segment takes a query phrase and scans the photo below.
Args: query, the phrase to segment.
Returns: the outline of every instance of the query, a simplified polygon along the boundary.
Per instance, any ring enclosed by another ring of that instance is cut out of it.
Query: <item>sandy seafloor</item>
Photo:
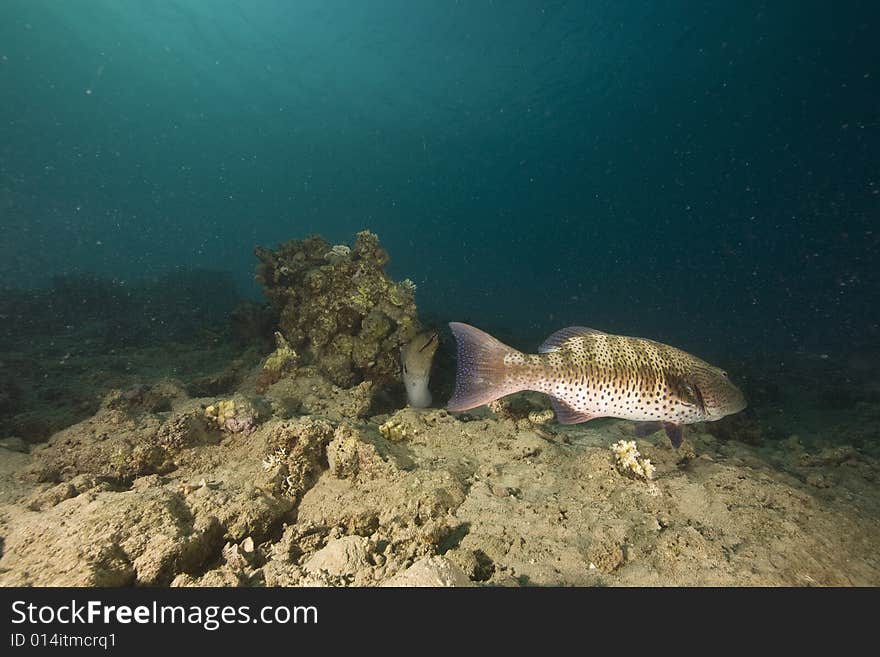
[[[369,383],[344,391],[303,366],[257,394],[260,359],[252,354],[236,358],[224,351],[169,356],[169,348],[133,350],[100,363],[95,355],[69,356],[61,344],[53,357],[54,398],[64,398],[63,371],[70,391],[101,378],[92,391],[98,411],[84,403],[75,422],[41,442],[0,436],[0,585],[227,585],[231,586],[524,585],[626,586],[657,585],[880,585],[880,461],[874,440],[864,438],[880,418],[878,407],[863,401],[847,412],[799,416],[802,426],[823,428],[748,444],[735,439],[718,439],[703,425],[687,428],[685,445],[676,451],[662,432],[638,439],[630,422],[608,419],[566,427],[528,412],[547,407],[543,396],[525,393],[497,416],[485,408],[457,417],[439,408],[389,410],[378,415]],[[610,445],[620,439],[637,440],[639,450],[657,466],[651,482],[628,477],[616,468]],[[225,363],[212,374],[194,378],[206,362]],[[149,363],[175,361],[170,373]],[[15,367],[16,355],[6,354],[6,364]]]

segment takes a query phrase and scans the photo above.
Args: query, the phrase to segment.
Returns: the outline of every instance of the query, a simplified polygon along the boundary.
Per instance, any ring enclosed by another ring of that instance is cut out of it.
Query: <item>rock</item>
[[[347,478],[357,475],[359,468],[359,450],[361,443],[356,431],[349,426],[343,424],[338,427],[334,434],[334,438],[327,447],[327,457],[330,470],[336,478]]]
[[[462,569],[445,557],[441,556],[423,557],[417,561],[405,571],[383,582],[381,586],[394,587],[463,587],[474,586]]]
[[[37,481],[56,483],[69,480],[80,474],[89,474],[118,483],[128,483],[139,476],[170,471],[174,466],[170,451],[155,441],[162,423],[158,417],[147,414],[135,420],[118,410],[103,409],[93,417],[54,434],[47,443],[33,450],[34,459],[31,472]]]
[[[110,486],[91,475],[78,475],[69,481],[60,483],[48,489],[39,491],[31,496],[27,503],[27,509],[34,511],[38,511],[50,508],[65,500],[75,497],[86,491],[94,489],[100,485],[100,490],[107,490]]]
[[[593,539],[587,554],[591,566],[595,566],[599,570],[605,573],[612,573],[626,563],[626,557],[624,546],[624,536],[619,528],[601,529],[594,532]]]
[[[171,411],[173,403],[188,398],[187,392],[181,383],[171,380],[164,380],[151,385],[137,384],[123,390],[112,390],[103,398],[102,407],[106,410],[120,410],[130,415]]]
[[[547,444],[546,442],[532,432],[527,431],[517,433],[514,447],[517,458],[530,458],[538,456]]]
[[[47,443],[33,450],[34,460],[31,472],[37,481],[55,483],[68,480],[80,474],[92,475],[119,484],[127,484],[137,477],[153,474],[166,474],[176,467],[174,457],[183,450],[215,441],[207,430],[208,421],[197,402],[185,400],[167,417],[146,411],[136,414],[124,403],[129,397],[113,392],[94,416],[54,434]],[[164,392],[161,398],[167,400],[176,388],[168,384],[170,390],[155,385],[150,390]]]
[[[248,583],[243,581],[240,573],[234,571],[225,565],[224,567],[211,570],[200,576],[194,576],[186,573],[178,575],[170,584],[171,587],[237,587],[246,585]]]
[[[232,572],[240,574],[243,578],[247,578],[254,572],[253,568],[256,556],[253,551],[254,546],[252,539],[249,537],[240,544],[226,543],[221,551],[221,555],[226,566]],[[250,546],[251,550],[247,551],[246,547],[247,541],[251,541]]]
[[[838,466],[844,463],[861,461],[862,457],[858,450],[850,445],[842,445],[835,447],[831,447],[823,449],[817,454],[802,454],[799,459],[801,465],[807,467],[830,466]]]
[[[830,488],[834,483],[821,474],[817,473],[809,473],[806,478],[806,483],[817,488]]]
[[[267,445],[274,456],[274,465],[268,455],[264,463],[265,475],[270,483],[289,498],[298,499],[314,482],[324,467],[327,446],[334,434],[333,424],[325,420],[305,417],[295,421],[286,421],[269,424],[267,428]]]
[[[0,563],[0,586],[99,586],[168,585],[178,572],[195,571],[220,549],[223,531],[214,516],[194,515],[180,496],[161,488],[148,488],[143,490],[82,495],[64,501],[42,512],[29,512],[21,516],[5,538],[4,550]]]
[[[343,417],[354,418],[363,418],[368,415],[373,404],[374,395],[376,391],[372,381],[364,381],[349,390],[343,391],[337,397],[340,411]]]
[[[271,587],[288,587],[300,585],[301,580],[303,576],[302,570],[297,566],[286,562],[272,560],[262,568],[265,581],[265,585]]]
[[[323,548],[315,553],[304,563],[303,568],[308,572],[315,574],[325,570],[330,576],[339,576],[354,575],[359,571],[371,566],[368,558],[371,548],[369,540],[359,536],[345,536],[331,541]]]
[[[174,451],[202,443],[208,442],[206,430],[206,419],[203,413],[193,410],[175,414],[162,424],[156,434],[156,440],[159,445],[167,450]]]
[[[9,438],[0,439],[0,448],[15,452],[26,453],[29,451],[29,447],[25,441],[18,437],[7,437]]]
[[[214,518],[223,527],[227,539],[240,542],[249,536],[264,537],[279,520],[294,507],[294,501],[289,497],[276,497],[254,487],[245,481],[240,480],[233,482],[225,482],[222,487],[214,490],[209,486],[199,488],[197,493],[185,498],[195,515]]]
[[[363,435],[349,425],[341,424],[335,431],[334,438],[327,448],[327,458],[331,473],[336,477],[341,479],[354,477],[360,473],[366,476],[375,476],[379,473],[393,469],[382,458],[373,444],[364,439]]]

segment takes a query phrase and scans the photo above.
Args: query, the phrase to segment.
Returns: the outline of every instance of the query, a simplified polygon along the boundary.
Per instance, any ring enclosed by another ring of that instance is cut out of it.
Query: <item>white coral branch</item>
[[[611,449],[614,454],[618,468],[624,473],[641,479],[648,480],[652,479],[655,471],[655,466],[647,459],[642,458],[636,446],[635,441],[627,441],[621,440],[611,446]]]

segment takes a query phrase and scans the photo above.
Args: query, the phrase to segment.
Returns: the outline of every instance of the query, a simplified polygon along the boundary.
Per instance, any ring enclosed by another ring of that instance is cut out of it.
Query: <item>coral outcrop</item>
[[[414,286],[410,281],[394,282],[383,272],[388,259],[376,235],[368,231],[361,231],[351,249],[341,245],[333,246],[319,236],[285,242],[276,250],[257,248],[255,253],[259,260],[257,279],[280,316],[280,331],[295,351],[339,387],[349,388],[365,380],[398,380],[400,376],[399,348],[414,337],[420,329],[414,298]]]

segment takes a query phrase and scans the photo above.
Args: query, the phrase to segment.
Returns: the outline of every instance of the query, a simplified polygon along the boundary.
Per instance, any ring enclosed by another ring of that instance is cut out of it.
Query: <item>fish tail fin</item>
[[[451,321],[449,325],[457,341],[457,366],[455,391],[447,406],[449,411],[463,411],[487,404],[499,398],[523,389],[521,385],[510,381],[511,367],[504,362],[507,356],[518,352],[485,332],[466,324]]]

